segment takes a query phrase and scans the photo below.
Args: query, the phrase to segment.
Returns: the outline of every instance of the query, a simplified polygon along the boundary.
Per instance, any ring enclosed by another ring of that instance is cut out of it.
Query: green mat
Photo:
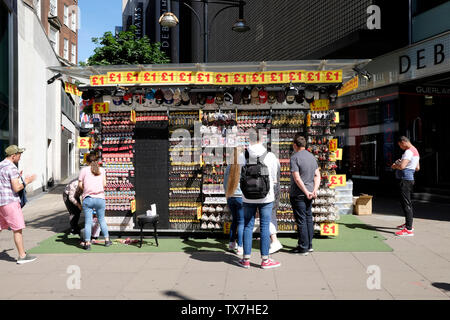
[[[315,237],[313,240],[313,247],[316,252],[389,252],[394,250],[384,242],[385,238],[368,226],[363,223],[356,217],[352,215],[343,215],[338,222],[339,226],[339,235],[336,237]],[[139,243],[129,244],[114,243],[111,247],[105,247],[101,244],[92,244],[92,250],[88,253],[105,253],[160,252],[190,252],[201,251],[218,252],[227,250],[228,242],[226,239],[216,239],[212,238],[202,239],[192,239],[184,240],[180,238],[171,238],[159,237],[159,247],[157,247],[154,238],[150,237],[144,239],[142,248],[139,248]],[[31,254],[81,253],[86,252],[80,245],[80,237],[61,233],[40,242],[38,246],[26,251]],[[297,243],[296,234],[293,234],[288,237],[278,236],[284,247],[281,251],[287,251],[295,247]],[[259,251],[259,241],[254,239],[253,246],[253,251]]]

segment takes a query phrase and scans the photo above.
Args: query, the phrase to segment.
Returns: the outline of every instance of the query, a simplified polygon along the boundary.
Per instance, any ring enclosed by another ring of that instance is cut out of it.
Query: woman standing
[[[79,188],[83,190],[82,196],[82,206],[85,217],[85,243],[84,247],[87,251],[91,249],[91,234],[93,218],[93,211],[95,210],[102,232],[105,238],[105,246],[109,247],[112,243],[109,239],[109,235],[105,217],[105,199],[104,188],[106,185],[106,177],[105,170],[99,167],[97,154],[90,154],[87,158],[88,167],[83,168],[80,172],[78,182],[79,180]]]
[[[229,250],[234,251],[239,255],[243,255],[243,239],[244,217],[242,194],[239,183],[240,177],[240,166],[238,162],[238,148],[234,148],[233,153],[233,162],[227,166],[224,176],[224,187],[228,206],[232,214],[232,218],[233,218],[230,230],[230,237]]]

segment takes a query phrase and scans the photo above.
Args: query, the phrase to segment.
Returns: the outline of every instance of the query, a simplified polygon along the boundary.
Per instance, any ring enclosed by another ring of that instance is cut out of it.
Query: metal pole
[[[208,2],[209,1],[205,0],[203,2],[204,7],[203,8],[204,10],[203,14],[204,14],[203,18],[204,22],[203,26],[204,46],[204,63],[207,63],[208,61],[208,39],[209,35],[208,26]]]
[[[410,46],[412,43],[412,0],[409,0],[409,8],[408,25],[408,40]]]

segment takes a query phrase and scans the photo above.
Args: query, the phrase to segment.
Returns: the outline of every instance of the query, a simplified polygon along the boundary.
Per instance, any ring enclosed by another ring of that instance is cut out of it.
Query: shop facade
[[[416,176],[416,192],[447,195],[450,189],[450,171],[446,165],[450,159],[450,154],[445,144],[450,138],[450,133],[447,129],[450,101],[450,32],[441,35],[380,57],[375,59],[365,67],[371,76],[370,82],[360,76],[359,88],[348,94],[338,98],[335,105],[342,115],[341,124],[338,134],[341,143],[345,145],[344,158],[341,164],[342,168],[354,181],[356,192],[373,192],[383,194],[391,193],[395,180],[394,174],[390,167],[395,160],[401,157],[401,151],[396,143],[398,136],[406,135],[418,149],[421,155],[421,170]]]

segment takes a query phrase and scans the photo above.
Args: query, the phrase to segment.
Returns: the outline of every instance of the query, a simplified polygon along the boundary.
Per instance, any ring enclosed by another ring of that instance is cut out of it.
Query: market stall
[[[262,130],[267,149],[275,153],[281,163],[281,197],[277,214],[279,232],[295,232],[295,222],[289,202],[290,169],[289,160],[292,150],[292,138],[299,131],[307,138],[307,149],[317,158],[322,176],[318,197],[313,204],[315,230],[324,234],[334,235],[338,232],[332,227],[342,212],[336,202],[334,186],[345,185],[345,176],[337,175],[338,161],[344,141],[338,141],[334,135],[339,121],[339,113],[331,107],[342,85],[356,75],[352,68],[366,65],[369,60],[329,60],[325,61],[292,61],[280,62],[129,66],[99,66],[68,68],[55,67],[50,69],[86,81],[76,86],[82,93],[82,116],[93,115],[93,127],[88,136],[83,138],[79,146],[84,154],[93,150],[99,153],[107,173],[106,200],[106,218],[110,231],[120,233],[137,231],[136,216],[149,213],[153,203],[160,217],[159,232],[176,233],[223,233],[229,231],[231,215],[227,207],[223,186],[223,175],[234,147],[245,148],[249,142],[249,130]]]

